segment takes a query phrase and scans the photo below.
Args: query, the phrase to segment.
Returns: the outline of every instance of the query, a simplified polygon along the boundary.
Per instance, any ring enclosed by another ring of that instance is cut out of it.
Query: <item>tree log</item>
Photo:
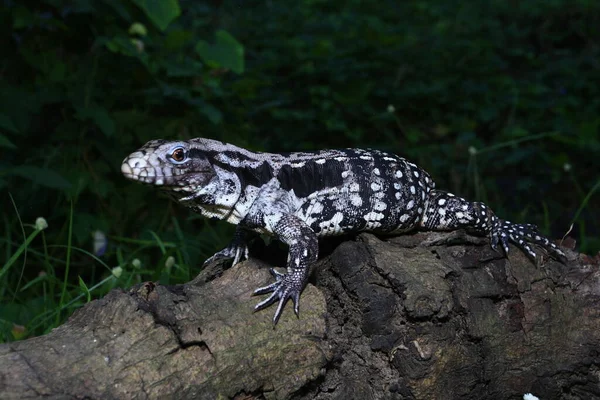
[[[252,290],[273,281],[265,263],[252,259],[222,272],[208,267],[192,283],[166,287],[147,282],[126,292],[118,289],[76,311],[67,323],[46,335],[0,346],[0,399],[32,398],[61,399],[85,398],[274,399],[518,399],[530,392],[541,399],[600,399],[600,270],[597,261],[570,251],[567,264],[548,259],[537,267],[514,247],[508,258],[490,249],[488,240],[455,233],[421,233],[381,239],[367,233],[342,243],[313,268],[311,282],[302,294],[300,318],[296,318],[289,302],[277,327],[272,325],[272,308],[254,314]]]

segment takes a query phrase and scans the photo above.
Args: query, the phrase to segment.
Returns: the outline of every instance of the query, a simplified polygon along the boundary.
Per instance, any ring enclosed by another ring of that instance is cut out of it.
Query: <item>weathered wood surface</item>
[[[77,311],[66,324],[41,337],[0,346],[0,399],[44,398],[49,399],[113,398],[244,399],[520,399],[528,391],[543,399],[600,399],[600,270],[596,261],[572,252],[567,265],[549,259],[538,268],[514,247],[508,259],[490,249],[487,240],[456,234],[421,233],[384,239],[363,233],[353,241],[345,241],[315,266],[310,283],[302,295],[300,320],[295,317],[289,303],[277,327],[271,325],[273,309],[252,313],[257,298],[251,296],[253,289],[271,281],[266,264],[251,259],[217,276],[209,268],[190,284],[168,287],[145,284],[126,292],[117,290]]]

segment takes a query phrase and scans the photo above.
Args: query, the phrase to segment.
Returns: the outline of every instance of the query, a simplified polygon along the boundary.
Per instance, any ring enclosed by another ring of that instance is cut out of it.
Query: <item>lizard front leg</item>
[[[238,224],[233,238],[229,245],[216,253],[205,261],[204,266],[216,261],[227,261],[233,258],[232,267],[242,260],[248,258],[248,250],[247,241],[249,232],[242,226]]]
[[[318,240],[316,235],[308,225],[296,216],[289,214],[276,214],[263,217],[265,224],[275,237],[289,246],[289,251],[287,261],[287,273],[283,274],[271,268],[271,272],[277,281],[265,287],[257,288],[253,294],[259,295],[273,292],[270,296],[255,306],[255,311],[261,310],[280,300],[273,318],[273,323],[277,324],[283,309],[289,298],[294,302],[294,312],[299,316],[299,303],[300,295],[306,284],[308,279],[310,266],[318,259]]]

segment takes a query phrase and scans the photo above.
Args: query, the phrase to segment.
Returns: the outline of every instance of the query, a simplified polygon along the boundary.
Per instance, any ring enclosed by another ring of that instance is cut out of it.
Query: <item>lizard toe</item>
[[[279,296],[277,292],[273,290],[273,292],[269,297],[264,300],[260,302],[254,307],[254,311],[259,311],[265,308],[266,308],[278,300]],[[261,288],[256,290],[253,294],[262,294],[266,292],[262,292],[258,293],[258,291],[267,288],[265,287],[266,288]]]
[[[294,311],[297,316],[299,315],[299,303],[301,288],[297,283],[297,282],[289,278],[289,275],[280,273],[272,268],[270,270],[275,277],[277,281],[267,286],[256,289],[253,294],[258,295],[272,292],[270,296],[256,305],[254,309],[256,312],[263,309],[273,304],[279,299],[279,302],[273,318],[273,324],[276,325],[280,319],[284,306],[290,298],[294,304]]]
[[[565,253],[561,250],[553,243],[548,239],[539,233],[537,226],[533,224],[514,224],[504,220],[500,228],[501,234],[506,237],[518,247],[527,254],[527,255],[532,261],[537,262],[537,254],[530,244],[532,243],[541,247],[556,258],[563,262],[566,260]]]

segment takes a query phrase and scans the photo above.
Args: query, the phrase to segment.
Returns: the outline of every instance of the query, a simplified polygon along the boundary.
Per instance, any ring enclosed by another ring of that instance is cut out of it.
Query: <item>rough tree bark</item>
[[[0,346],[0,398],[44,398],[53,399],[91,398],[272,399],[519,399],[530,391],[541,399],[600,399],[600,272],[597,261],[571,252],[567,265],[548,259],[538,268],[514,247],[508,259],[490,249],[488,241],[459,233],[421,233],[384,239],[368,234],[359,235],[356,240],[343,242],[314,268],[311,282],[302,295],[300,320],[295,317],[289,304],[275,329],[271,322],[273,309],[256,313],[251,312],[258,298],[250,296],[253,289],[272,281],[265,264],[253,259],[219,274],[209,268],[190,284],[168,287],[145,283],[128,292],[117,290],[77,311],[67,323],[44,336]]]

